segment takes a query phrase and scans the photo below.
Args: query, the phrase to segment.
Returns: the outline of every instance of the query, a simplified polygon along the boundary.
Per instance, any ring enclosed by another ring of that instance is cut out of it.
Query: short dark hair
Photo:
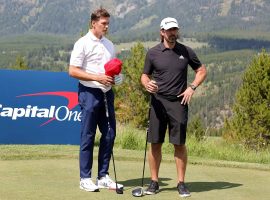
[[[109,12],[105,9],[101,7],[100,8],[94,11],[91,15],[91,21],[90,19],[91,23],[93,21],[97,21],[102,17],[110,17],[110,16]]]

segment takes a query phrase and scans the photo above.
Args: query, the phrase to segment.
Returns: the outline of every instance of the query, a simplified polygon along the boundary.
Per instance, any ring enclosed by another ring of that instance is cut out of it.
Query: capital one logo
[[[77,92],[58,91],[56,92],[45,92],[29,94],[25,94],[17,96],[17,98],[24,98],[36,96],[57,96],[61,98],[66,98],[68,101],[67,105],[65,105],[58,107],[51,105],[50,108],[42,108],[35,105],[28,105],[25,107],[4,107],[1,103],[0,106],[0,117],[8,117],[12,119],[13,120],[17,120],[20,118],[45,118],[44,123],[40,124],[40,126],[42,126],[46,125],[51,122],[56,120],[59,121],[81,121],[81,113],[77,111],[72,111],[78,104],[78,97]]]

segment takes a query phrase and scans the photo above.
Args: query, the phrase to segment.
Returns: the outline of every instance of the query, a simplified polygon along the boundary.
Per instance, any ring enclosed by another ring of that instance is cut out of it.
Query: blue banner
[[[1,87],[0,100],[0,144],[79,144],[80,134],[80,126],[81,116],[80,109],[78,105],[78,100],[77,89],[78,81],[70,77],[67,72],[26,71],[0,70],[0,83]]]

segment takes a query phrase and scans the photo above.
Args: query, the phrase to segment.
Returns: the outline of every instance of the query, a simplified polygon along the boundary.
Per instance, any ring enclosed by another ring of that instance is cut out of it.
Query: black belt
[[[183,98],[181,97],[183,96],[179,97],[176,95],[169,95],[157,94],[157,96],[170,101],[179,101]]]

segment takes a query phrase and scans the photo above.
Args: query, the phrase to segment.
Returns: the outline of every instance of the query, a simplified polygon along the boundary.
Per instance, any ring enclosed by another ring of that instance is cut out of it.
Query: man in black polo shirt
[[[206,68],[200,61],[192,49],[184,45],[177,42],[179,27],[176,19],[168,17],[161,21],[160,28],[161,43],[150,49],[147,53],[143,73],[141,77],[141,83],[151,95],[151,106],[150,115],[149,132],[147,141],[151,144],[148,157],[151,175],[151,182],[145,193],[148,194],[155,194],[159,191],[158,178],[158,174],[162,156],[161,149],[167,128],[169,129],[169,142],[173,144],[175,149],[174,157],[177,169],[177,188],[181,197],[187,197],[191,195],[184,182],[187,160],[187,152],[185,144],[186,140],[186,132],[188,117],[188,105],[197,87],[203,82],[206,77]],[[193,81],[189,86],[187,83],[187,76],[188,65],[195,71],[195,77]]]

